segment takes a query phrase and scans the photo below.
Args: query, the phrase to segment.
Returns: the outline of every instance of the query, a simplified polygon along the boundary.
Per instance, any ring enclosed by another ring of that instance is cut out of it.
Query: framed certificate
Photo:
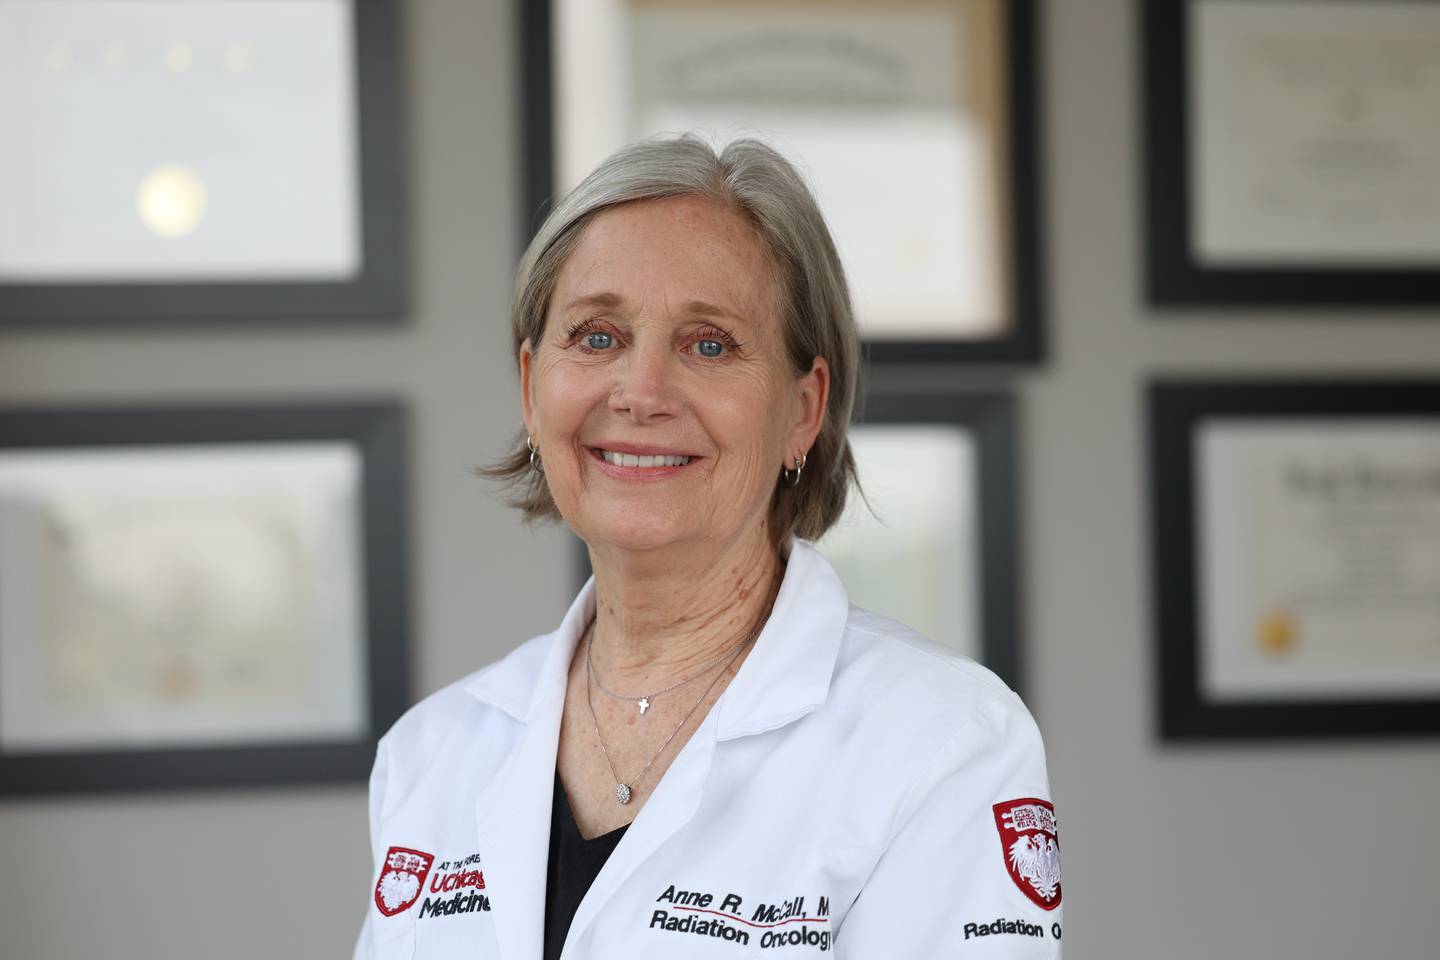
[[[1142,0],[1146,133],[1148,294],[1155,304],[1422,304],[1440,301],[1440,115],[1440,73],[1435,52],[1440,42],[1440,2],[1405,0]]]
[[[6,0],[0,4],[0,211],[0,324],[48,328],[74,322],[136,324],[399,318],[405,304],[399,151],[395,0],[193,0]]]
[[[719,147],[742,136],[765,140],[798,165],[815,192],[844,262],[859,323],[873,359],[881,361],[1034,361],[1041,356],[1039,217],[1035,105],[1034,6],[1032,0],[908,0],[836,4],[807,0],[777,4],[751,0],[541,0],[519,3],[524,39],[527,200],[524,226],[526,242],[556,195],[567,192],[613,151],[630,141],[656,135],[696,134]]]
[[[1013,397],[1007,393],[870,391],[849,435],[865,496],[851,495],[842,518],[816,545],[838,571],[853,603],[898,621],[990,667],[1015,690],[1021,689],[1017,519],[1016,415]]]
[[[402,412],[390,402],[335,406],[0,410],[0,794],[11,794],[365,779],[377,739],[406,706],[406,611]]]
[[[1244,382],[1160,381],[1150,386],[1156,632],[1162,733],[1167,739],[1440,732],[1440,380],[1404,382]]]

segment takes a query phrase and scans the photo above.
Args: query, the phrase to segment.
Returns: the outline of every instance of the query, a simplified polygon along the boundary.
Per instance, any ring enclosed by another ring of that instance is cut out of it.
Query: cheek
[[[785,432],[783,428],[789,400],[770,384],[755,384],[749,388],[717,396],[706,405],[710,430],[721,452],[729,456],[732,467],[767,476],[773,461],[776,471],[784,455]]]
[[[603,391],[598,391],[594,378],[588,378],[572,364],[551,360],[537,364],[533,386],[533,398],[538,429],[548,432],[548,439],[561,439],[556,434],[565,435],[573,432],[591,408],[603,400]]]

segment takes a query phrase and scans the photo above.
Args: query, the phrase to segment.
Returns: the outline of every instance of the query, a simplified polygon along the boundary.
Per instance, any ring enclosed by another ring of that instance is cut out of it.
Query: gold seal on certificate
[[[1275,611],[1262,616],[1258,622],[1255,636],[1257,648],[1266,654],[1277,655],[1284,655],[1294,650],[1297,637],[1295,618],[1287,611]]]

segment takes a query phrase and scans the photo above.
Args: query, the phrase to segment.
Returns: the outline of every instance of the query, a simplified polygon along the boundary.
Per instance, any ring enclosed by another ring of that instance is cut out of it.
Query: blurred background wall
[[[1231,310],[1160,324],[1141,302],[1135,27],[1133,0],[1050,1],[1041,5],[1042,119],[1050,357],[1033,371],[964,373],[977,387],[1015,385],[1021,407],[1022,541],[1029,698],[1046,737],[1065,846],[1068,958],[1435,957],[1432,909],[1440,882],[1440,834],[1433,821],[1440,784],[1440,746],[1431,740],[1159,748],[1154,733],[1141,383],[1155,373],[1323,372],[1385,375],[1440,363],[1440,317],[1259,317]],[[501,0],[414,0],[408,8],[404,50],[413,292],[410,324],[392,330],[36,333],[0,333],[0,402],[142,401],[395,392],[411,403],[415,694],[426,694],[555,624],[570,596],[572,573],[568,539],[557,530],[526,531],[468,471],[503,448],[519,420],[515,380],[504,333],[521,192],[513,6]],[[364,787],[358,786],[7,801],[0,809],[0,958],[347,957],[370,893]],[[954,372],[905,371],[907,384],[940,384]]]

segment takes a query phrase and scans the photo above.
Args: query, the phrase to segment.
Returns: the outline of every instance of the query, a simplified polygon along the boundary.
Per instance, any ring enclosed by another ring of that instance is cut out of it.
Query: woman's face
[[[591,221],[557,278],[540,342],[522,345],[520,364],[525,425],[538,444],[550,491],[564,519],[592,548],[651,549],[681,544],[721,551],[747,533],[761,533],[781,468],[810,448],[822,423],[829,369],[819,357],[809,372],[797,378],[787,360],[769,260],[753,227],[737,213],[702,198],[680,197],[627,203],[605,211]]]

